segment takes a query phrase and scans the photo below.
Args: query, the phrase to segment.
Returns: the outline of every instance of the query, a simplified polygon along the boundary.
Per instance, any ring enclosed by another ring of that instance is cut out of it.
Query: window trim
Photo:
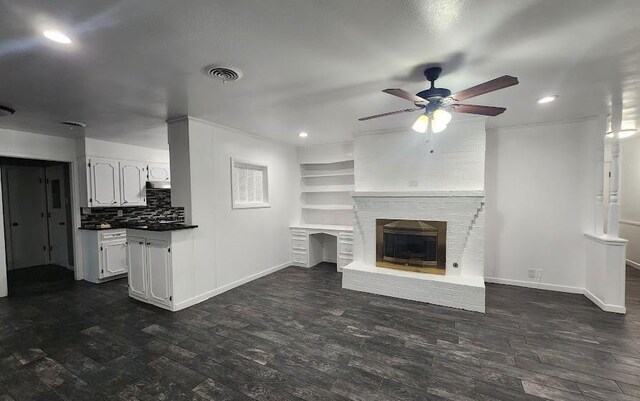
[[[230,159],[231,179],[231,191],[232,209],[244,209],[267,208],[271,207],[269,200],[269,176],[268,178],[269,167],[267,163],[253,161],[231,157]],[[263,202],[237,202],[234,197],[236,178],[236,165],[239,164],[247,165],[263,171]]]

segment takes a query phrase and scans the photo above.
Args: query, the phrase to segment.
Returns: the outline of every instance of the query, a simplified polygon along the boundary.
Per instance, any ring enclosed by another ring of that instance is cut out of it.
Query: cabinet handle
[[[139,245],[144,245],[144,242],[139,242]]]
[[[129,202],[125,200],[124,202],[123,200],[123,204],[125,204]]]

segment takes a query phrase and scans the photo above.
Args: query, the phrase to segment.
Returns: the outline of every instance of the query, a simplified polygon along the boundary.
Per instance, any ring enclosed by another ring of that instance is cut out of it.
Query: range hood
[[[147,181],[146,184],[146,189],[150,190],[169,189],[171,188],[171,184],[170,181]]]

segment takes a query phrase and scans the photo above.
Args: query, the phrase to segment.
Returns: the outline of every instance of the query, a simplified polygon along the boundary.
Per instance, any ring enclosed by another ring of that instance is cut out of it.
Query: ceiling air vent
[[[64,125],[73,129],[74,128],[85,128],[87,125],[84,123],[76,121],[61,121],[60,124]]]
[[[13,109],[7,106],[0,105],[0,117],[13,115],[15,113],[15,109]]]
[[[239,80],[242,76],[242,72],[237,68],[229,66],[215,65],[208,65],[205,69],[206,74],[211,78],[221,81],[224,83],[231,82]]]

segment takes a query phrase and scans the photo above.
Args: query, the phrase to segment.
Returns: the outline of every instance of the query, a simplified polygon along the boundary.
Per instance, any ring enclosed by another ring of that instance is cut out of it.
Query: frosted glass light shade
[[[452,114],[447,111],[443,109],[437,109],[433,114],[433,122],[434,126],[437,125],[444,125],[446,129],[446,127],[451,120],[452,118]],[[435,128],[434,131],[435,133]]]
[[[423,114],[424,115],[419,116],[417,120],[415,122],[412,127],[413,130],[420,133],[426,133],[427,129],[428,129],[429,119],[427,115]]]

